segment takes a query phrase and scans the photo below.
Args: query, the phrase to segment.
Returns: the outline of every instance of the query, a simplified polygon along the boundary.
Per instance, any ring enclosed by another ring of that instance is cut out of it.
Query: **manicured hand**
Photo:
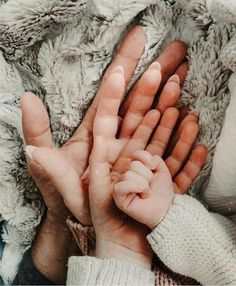
[[[21,99],[21,106],[23,118],[23,127],[25,142],[28,146],[26,149],[28,156],[28,168],[34,180],[42,193],[47,209],[47,216],[51,221],[65,224],[65,220],[69,213],[67,206],[82,224],[91,224],[91,219],[88,201],[87,187],[85,182],[81,178],[88,166],[88,159],[91,151],[93,140],[92,134],[93,122],[100,95],[107,77],[115,65],[119,64],[123,66],[125,70],[125,77],[127,84],[132,76],[137,63],[143,52],[146,41],[146,36],[142,27],[136,27],[129,32],[125,38],[106,73],[100,88],[92,104],[88,110],[80,126],[71,139],[58,149],[53,148],[49,118],[46,110],[40,99],[36,96],[30,93],[24,94]]]
[[[28,167],[37,185],[41,191],[48,209],[47,213],[51,218],[51,220],[64,221],[69,212],[67,206],[79,221],[85,224],[91,224],[91,218],[88,204],[87,187],[87,171],[88,159],[92,144],[92,126],[98,102],[106,79],[116,64],[124,67],[125,87],[126,87],[143,52],[146,41],[146,35],[141,27],[136,27],[129,32],[125,38],[106,73],[98,92],[83,121],[73,137],[59,149],[53,149],[48,115],[42,103],[35,95],[27,93],[22,98],[21,102],[23,117],[23,126],[26,144],[33,146],[27,148],[29,154],[28,159]],[[122,125],[122,133],[120,134],[121,144],[116,152],[118,153],[128,141],[139,125],[150,108],[154,99],[159,86],[160,94],[159,106],[161,111],[170,106],[174,106],[179,98],[180,92],[179,84],[175,77],[162,89],[170,75],[176,73],[180,79],[180,84],[183,84],[188,69],[188,65],[184,62],[186,54],[186,46],[183,42],[175,41],[168,46],[157,60],[162,66],[161,77],[159,67],[155,62],[147,71],[133,88],[124,103],[119,113],[127,114]],[[151,113],[143,122],[145,124],[152,119]],[[139,116],[132,116],[132,113],[139,114]],[[32,147],[41,147],[36,149]],[[62,197],[57,194],[59,192]],[[63,183],[61,179],[63,176]]]

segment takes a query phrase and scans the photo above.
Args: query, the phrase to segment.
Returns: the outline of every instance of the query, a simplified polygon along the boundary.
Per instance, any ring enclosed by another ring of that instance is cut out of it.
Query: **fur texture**
[[[230,100],[228,85],[231,70],[236,71],[236,38],[235,33],[236,27],[233,23],[234,17],[226,4],[223,18],[221,6],[226,1],[184,0],[173,1],[155,0],[119,0],[115,1],[105,0],[0,0],[0,61],[0,159],[0,213],[5,223],[3,237],[11,252],[14,248],[17,254],[17,259],[11,258],[12,271],[8,272],[1,266],[0,271],[6,283],[10,282],[15,274],[18,257],[31,243],[35,234],[35,229],[41,219],[44,209],[39,193],[26,169],[19,103],[19,99],[24,90],[32,90],[43,100],[49,111],[54,143],[59,146],[69,138],[80,123],[87,108],[95,94],[105,69],[110,62],[116,46],[129,28],[139,23],[145,26],[148,37],[145,53],[139,63],[133,78],[133,82],[140,76],[154,58],[158,56],[166,44],[175,39],[180,39],[189,43],[189,55],[190,69],[179,105],[187,104],[200,111],[201,132],[198,141],[206,144],[209,150],[207,163],[190,192],[197,197],[202,192],[207,184],[212,166],[212,161],[216,146],[219,139],[227,107]],[[231,5],[235,5],[234,0],[230,0]]]

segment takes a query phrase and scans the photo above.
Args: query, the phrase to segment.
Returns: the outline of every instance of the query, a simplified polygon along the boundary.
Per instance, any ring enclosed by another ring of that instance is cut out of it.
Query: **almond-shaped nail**
[[[30,145],[29,145],[27,146],[26,146],[25,150],[28,157],[32,160],[33,160],[33,156],[32,155],[33,151],[34,151],[38,148]]]
[[[117,73],[124,74],[124,70],[123,66],[119,65],[120,66],[116,66],[112,71],[112,73]]]
[[[155,62],[153,63],[149,66],[148,70],[154,70],[161,71],[161,66],[159,62]]]
[[[180,84],[180,79],[178,75],[176,74],[175,74],[169,78],[168,81],[169,82],[177,82],[175,83]]]
[[[139,183],[138,187],[140,190],[144,192],[148,190],[147,189],[144,185],[140,184]]]

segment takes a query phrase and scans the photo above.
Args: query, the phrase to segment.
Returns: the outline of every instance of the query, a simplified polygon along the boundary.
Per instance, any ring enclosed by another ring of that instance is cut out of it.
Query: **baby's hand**
[[[173,182],[169,171],[164,161],[158,156],[154,156],[146,151],[138,151],[134,153],[134,159],[130,164],[128,171],[123,175],[121,181],[115,184],[113,195],[115,202],[118,208],[137,221],[146,225],[150,228],[153,229],[159,224],[172,204],[174,197]]]

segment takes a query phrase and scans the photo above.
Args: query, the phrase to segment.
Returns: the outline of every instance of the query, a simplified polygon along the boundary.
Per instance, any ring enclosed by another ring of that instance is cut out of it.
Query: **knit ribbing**
[[[67,285],[138,285],[154,285],[154,273],[139,266],[134,264],[131,264],[121,260],[109,259],[105,259],[107,260],[90,257],[71,257],[69,260],[68,272]]]

